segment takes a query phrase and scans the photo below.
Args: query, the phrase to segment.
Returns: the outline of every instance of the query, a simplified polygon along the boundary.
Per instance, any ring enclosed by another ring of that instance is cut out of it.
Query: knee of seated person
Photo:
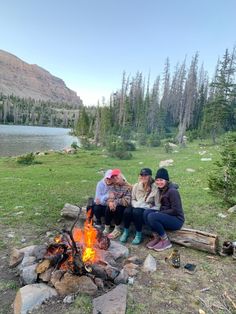
[[[149,224],[153,223],[154,219],[156,216],[156,214],[154,213],[150,213],[147,217],[147,221]]]
[[[143,214],[143,209],[141,208],[134,208],[133,210],[133,214],[139,216],[139,215],[142,216]]]

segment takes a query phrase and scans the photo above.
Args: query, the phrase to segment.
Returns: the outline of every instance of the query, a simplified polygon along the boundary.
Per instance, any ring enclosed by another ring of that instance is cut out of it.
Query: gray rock
[[[67,296],[63,299],[63,303],[68,304],[69,304],[73,303],[75,299],[75,295],[69,295]]]
[[[126,310],[127,289],[127,285],[120,284],[115,288],[107,293],[101,296],[94,299],[93,302],[93,314],[103,313],[106,314],[117,314],[117,313],[121,314],[125,314]]]
[[[18,270],[20,271],[24,268],[31,265],[35,264],[36,260],[37,259],[33,256],[25,255],[22,261],[17,267]]]
[[[65,274],[60,281],[56,281],[54,285],[57,291],[60,295],[66,295],[79,292],[91,295],[94,295],[97,291],[97,287],[94,283],[89,277],[85,276],[78,276],[67,273],[65,273]]]
[[[229,211],[227,212],[232,213],[236,213],[236,205],[235,205],[227,210]]]
[[[119,258],[124,258],[128,257],[129,253],[129,252],[128,248],[120,243],[115,241],[111,241],[110,244],[110,246],[108,250],[112,255],[115,261],[116,260]]]
[[[49,268],[44,272],[39,275],[39,278],[44,282],[49,282],[51,278],[52,274],[54,270],[54,269],[55,268],[51,267]]]
[[[26,285],[35,283],[37,279],[37,275],[36,270],[37,264],[35,264],[33,265],[27,266],[23,268],[20,272],[20,280],[22,284],[22,285]]]
[[[124,264],[133,263],[139,265],[143,264],[142,263],[142,260],[137,256],[136,255],[128,257],[125,261]]]
[[[129,277],[128,272],[124,269],[122,269],[119,275],[115,278],[114,283],[118,285],[119,284],[127,284]]]
[[[38,261],[42,259],[43,259],[47,251],[47,245],[39,245],[35,247],[32,253],[36,258],[37,262]]]
[[[104,283],[102,279],[97,277],[94,279],[94,281],[95,283],[98,288],[99,289],[103,290],[104,288]]]
[[[136,275],[137,275],[138,271],[137,268],[140,267],[136,264],[132,263],[127,263],[129,264],[124,265],[124,269],[128,274],[128,275],[132,277]]]
[[[105,268],[106,273],[108,277],[108,278],[113,280],[118,276],[120,272],[118,268],[110,266],[111,265],[107,265]]]
[[[24,253],[19,250],[15,248],[14,247],[11,251],[10,256],[9,267],[14,268],[12,267],[16,267],[19,263],[21,263],[24,257]]]
[[[99,260],[106,263],[106,264],[110,264],[110,265],[115,267],[117,264],[114,259],[112,255],[109,251],[101,250],[100,249],[99,256]]]
[[[55,289],[41,283],[42,284],[37,284],[27,285],[19,289],[19,290],[16,295],[13,306],[14,308],[14,314],[26,314],[27,312],[32,310],[36,308],[40,305],[46,300],[54,296],[57,296],[57,293]]]
[[[24,253],[25,257],[26,255],[30,256],[33,256],[34,254],[34,249],[38,246],[34,245],[30,245],[32,246],[28,246],[20,249],[19,251]]]
[[[144,262],[143,268],[143,271],[148,272],[152,272],[156,271],[157,267],[157,264],[155,258],[150,254],[149,253]]]

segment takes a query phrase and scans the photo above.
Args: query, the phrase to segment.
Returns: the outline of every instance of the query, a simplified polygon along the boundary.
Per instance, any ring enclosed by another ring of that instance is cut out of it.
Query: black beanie
[[[165,168],[162,168],[158,169],[156,174],[155,179],[159,179],[157,178],[163,179],[167,181],[169,181],[169,176],[168,172]]]

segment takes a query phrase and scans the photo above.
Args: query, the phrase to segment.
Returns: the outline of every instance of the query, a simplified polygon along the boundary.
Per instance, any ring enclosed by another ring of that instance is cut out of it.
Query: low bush
[[[148,136],[147,141],[147,145],[151,147],[159,147],[161,145],[161,141],[159,136],[156,134],[152,134]]]
[[[35,157],[33,153],[28,153],[30,154],[23,155],[18,157],[17,159],[17,163],[25,165],[30,165],[34,163],[35,163]]]

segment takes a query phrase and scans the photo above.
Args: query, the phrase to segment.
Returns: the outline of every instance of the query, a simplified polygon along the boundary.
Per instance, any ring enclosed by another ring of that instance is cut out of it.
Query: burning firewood
[[[38,267],[40,272],[45,268],[45,270],[51,266],[54,267],[54,270],[67,270],[76,275],[83,275],[92,272],[92,268],[91,265],[99,259],[98,252],[97,248],[105,250],[109,249],[110,243],[110,239],[102,234],[102,232],[93,227],[93,222],[90,213],[88,213],[83,229],[79,229],[76,225],[79,219],[80,211],[70,230],[62,229],[63,230],[58,230],[59,234],[54,239],[54,243],[50,244],[47,249],[46,253],[44,257],[44,261],[40,263]]]
[[[45,259],[37,265],[36,269],[36,273],[39,274],[43,273],[44,272],[49,268],[51,263],[50,260],[46,259]]]

